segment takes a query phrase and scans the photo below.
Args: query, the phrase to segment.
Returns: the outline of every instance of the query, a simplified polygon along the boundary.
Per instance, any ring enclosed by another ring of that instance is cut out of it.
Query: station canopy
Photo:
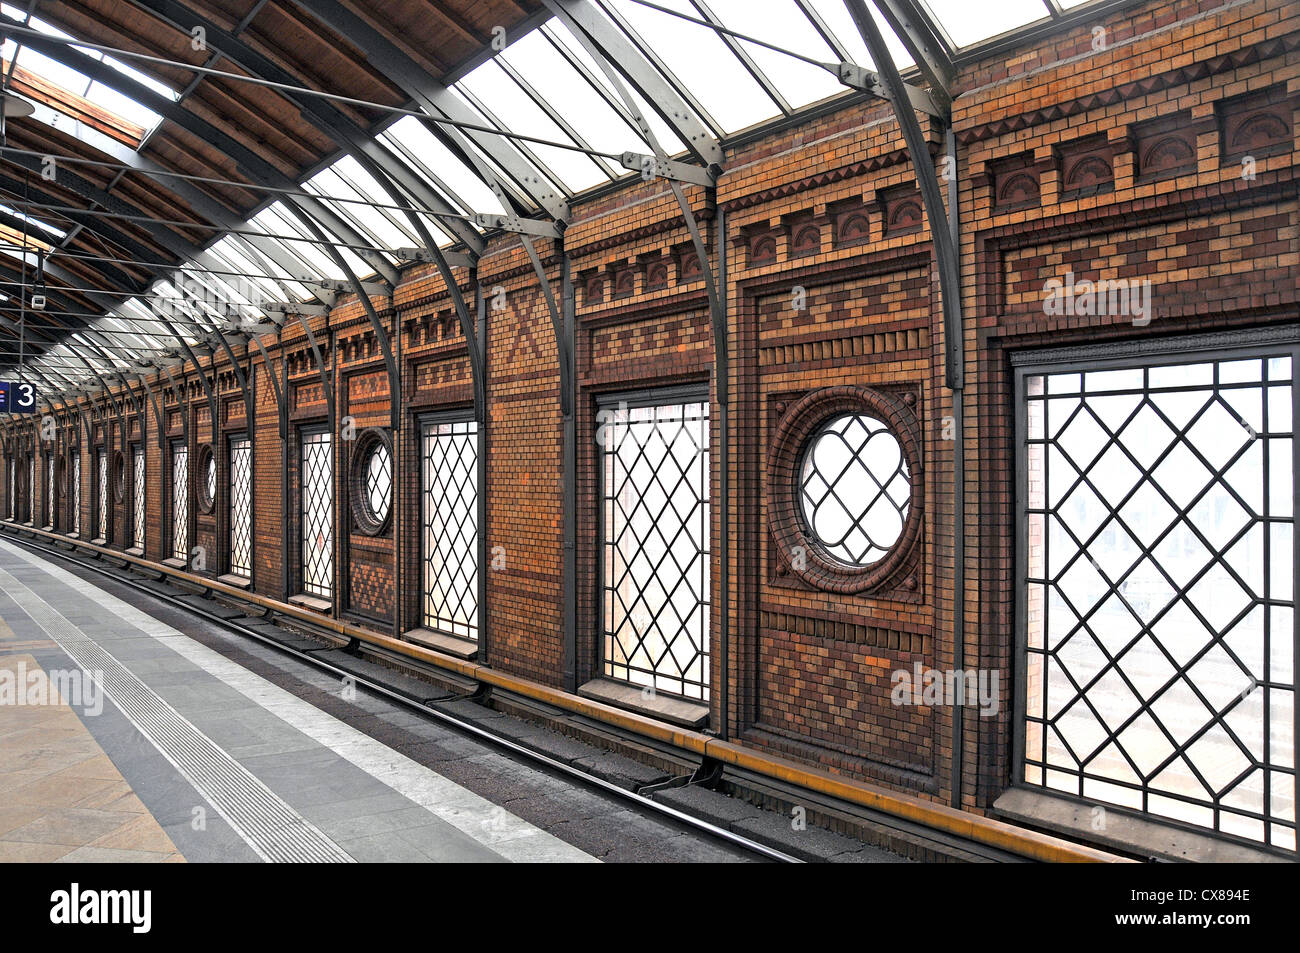
[[[429,260],[431,244],[458,264],[473,260],[493,229],[530,222],[562,229],[574,199],[633,175],[656,155],[720,173],[721,145],[854,92],[841,81],[843,63],[876,70],[846,0],[165,0],[32,0],[0,4],[5,115],[0,151],[0,356],[4,377],[34,380],[48,393],[92,391],[265,330],[299,315],[317,313],[360,279],[366,288],[393,284],[404,261]],[[883,0],[865,5],[908,83],[934,91],[964,62],[1120,3],[1115,0]]]

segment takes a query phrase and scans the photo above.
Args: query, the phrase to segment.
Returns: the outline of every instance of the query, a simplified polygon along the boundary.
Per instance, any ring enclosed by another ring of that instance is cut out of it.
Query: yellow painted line
[[[31,534],[97,552],[278,613],[312,623],[345,638],[355,638],[461,676],[541,702],[666,744],[697,756],[708,756],[726,764],[1012,853],[1033,860],[1048,862],[1129,862],[1127,858],[980,815],[884,789],[666,723],[451,656],[207,578],[56,533],[0,519],[0,524]]]

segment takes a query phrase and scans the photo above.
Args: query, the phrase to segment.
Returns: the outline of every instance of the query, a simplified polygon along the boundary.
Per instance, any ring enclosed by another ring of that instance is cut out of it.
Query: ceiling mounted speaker
[[[30,101],[6,92],[3,96],[3,113],[6,118],[18,118],[32,115],[36,109]]]

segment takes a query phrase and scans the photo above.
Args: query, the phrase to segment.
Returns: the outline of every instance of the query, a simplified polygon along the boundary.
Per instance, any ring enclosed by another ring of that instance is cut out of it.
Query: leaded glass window
[[[105,449],[101,448],[96,450],[97,464],[96,506],[97,514],[97,536],[101,539],[107,539],[108,533],[108,457]]]
[[[332,446],[330,433],[322,432],[303,433],[301,449],[301,551],[303,592],[325,599],[333,598],[333,505]]]
[[[133,546],[143,548],[145,544],[145,517],[146,495],[145,472],[145,454],[142,447],[135,447],[133,455]]]
[[[75,449],[72,452],[71,487],[70,499],[71,515],[71,534],[80,535],[80,501],[81,479],[81,458],[79,450]]]
[[[1018,373],[1021,591],[1023,778],[1028,783],[1295,850],[1294,533],[1293,347],[1239,352],[1208,351],[1139,359],[1027,365]]]
[[[703,400],[681,403],[648,403],[602,410],[599,432],[602,451],[602,615],[603,671],[607,677],[702,701],[709,698],[709,588],[710,584],[709,445],[709,403]]]
[[[251,488],[251,441],[244,436],[230,440],[230,571],[235,574],[251,578],[251,531],[252,511]]]
[[[383,524],[387,518],[390,502],[392,483],[391,455],[386,444],[381,441],[377,441],[368,454],[363,475],[364,485],[364,498],[368,514],[375,524]]]
[[[812,437],[804,453],[800,471],[800,504],[808,531],[831,557],[849,566],[862,567],[873,564],[886,555],[902,535],[910,508],[911,492],[910,474],[899,440],[882,421],[866,414],[847,414],[832,419]]]
[[[176,559],[188,560],[188,449],[183,443],[173,444],[172,457],[172,557]]]
[[[475,420],[425,422],[422,431],[422,513],[423,533],[422,550],[424,589],[423,623],[427,627],[476,641],[479,629],[478,500],[478,432]]]

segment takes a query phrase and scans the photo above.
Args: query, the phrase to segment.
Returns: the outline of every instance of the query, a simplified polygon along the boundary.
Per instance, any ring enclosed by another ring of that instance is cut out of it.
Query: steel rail
[[[805,863],[801,859],[647,797],[551,757],[505,736],[488,730],[436,708],[430,704],[403,694],[379,682],[282,643],[234,620],[204,610],[180,598],[146,586],[131,574],[115,572],[104,566],[76,558],[52,545],[47,546],[10,533],[11,540],[31,551],[57,557],[73,565],[93,571],[144,594],[242,636],[251,638],[313,667],[354,683],[372,693],[404,706],[478,740],[483,741],[542,767],[634,805],[639,809],[662,816],[683,827],[778,863]],[[30,528],[19,525],[11,528],[20,531]],[[431,696],[433,702],[445,700]],[[100,561],[107,557],[94,554]]]

